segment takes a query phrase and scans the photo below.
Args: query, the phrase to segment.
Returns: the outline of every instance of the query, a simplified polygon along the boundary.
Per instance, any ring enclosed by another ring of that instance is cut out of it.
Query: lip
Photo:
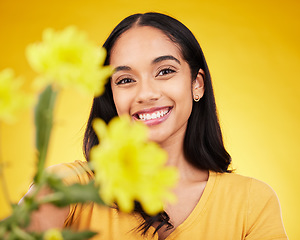
[[[165,121],[169,116],[173,108],[172,106],[166,106],[162,107],[157,107],[146,109],[140,110],[142,111],[135,112],[132,116],[134,120],[142,122],[149,126],[151,126],[159,124]],[[164,110],[167,109],[168,111],[164,116],[154,119],[147,120],[143,120],[139,119],[138,115],[141,114],[151,114],[158,111]]]

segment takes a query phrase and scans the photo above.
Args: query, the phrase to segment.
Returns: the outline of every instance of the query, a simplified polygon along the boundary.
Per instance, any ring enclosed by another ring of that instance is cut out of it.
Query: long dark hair
[[[195,79],[200,69],[205,72],[204,81],[205,93],[199,102],[193,102],[192,112],[189,118],[186,132],[184,140],[184,153],[187,160],[194,166],[199,169],[210,170],[217,172],[231,172],[228,168],[231,161],[231,157],[225,149],[220,128],[210,74],[203,52],[198,42],[190,30],[179,21],[169,16],[158,13],[151,12],[143,14],[135,14],[128,17],[121,21],[114,29],[105,42],[103,46],[107,51],[107,56],[105,61],[105,65],[109,64],[111,51],[117,39],[126,31],[135,26],[150,26],[160,30],[165,34],[180,48],[183,59],[188,63],[191,71],[192,81]],[[89,153],[91,148],[99,143],[99,141],[91,125],[93,118],[102,118],[107,124],[113,117],[117,116],[117,113],[113,98],[110,82],[105,85],[105,92],[101,97],[94,98],[84,137],[83,146],[85,157],[89,162]],[[156,231],[166,224],[168,229],[173,226],[169,223],[169,216],[164,212],[153,217],[147,216],[138,202],[135,210],[141,214],[146,221],[139,227],[144,235],[153,223],[158,222],[160,223]]]

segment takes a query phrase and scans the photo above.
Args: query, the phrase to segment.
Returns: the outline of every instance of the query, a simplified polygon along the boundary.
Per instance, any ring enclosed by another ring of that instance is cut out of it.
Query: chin
[[[165,139],[169,139],[168,138],[159,133],[157,134],[156,132],[156,134],[150,131],[150,133],[149,140],[158,143],[156,144],[161,144],[167,140]]]

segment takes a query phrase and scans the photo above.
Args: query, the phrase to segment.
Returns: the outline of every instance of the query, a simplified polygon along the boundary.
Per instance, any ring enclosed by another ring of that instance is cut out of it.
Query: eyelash
[[[116,82],[116,85],[126,84],[131,83],[127,81],[131,81],[131,82],[135,81],[129,78],[124,78]]]
[[[157,78],[157,76],[161,76],[169,74],[176,72],[176,71],[170,68],[163,68],[165,69],[161,69],[156,76]],[[160,73],[161,73],[164,72],[164,74],[160,75]]]
[[[176,72],[176,71],[170,68],[163,68],[165,69],[161,69],[155,77],[162,76]],[[132,79],[128,78],[124,78],[116,82],[116,85],[128,84],[132,82],[136,82]]]

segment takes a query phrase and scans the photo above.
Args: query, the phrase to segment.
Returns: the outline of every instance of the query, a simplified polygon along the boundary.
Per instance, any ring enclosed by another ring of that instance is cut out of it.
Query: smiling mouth
[[[158,109],[160,110],[152,111],[140,112],[133,115],[136,119],[143,121],[146,121],[158,119],[162,118],[168,114],[172,108],[173,107],[165,107],[167,108]]]

